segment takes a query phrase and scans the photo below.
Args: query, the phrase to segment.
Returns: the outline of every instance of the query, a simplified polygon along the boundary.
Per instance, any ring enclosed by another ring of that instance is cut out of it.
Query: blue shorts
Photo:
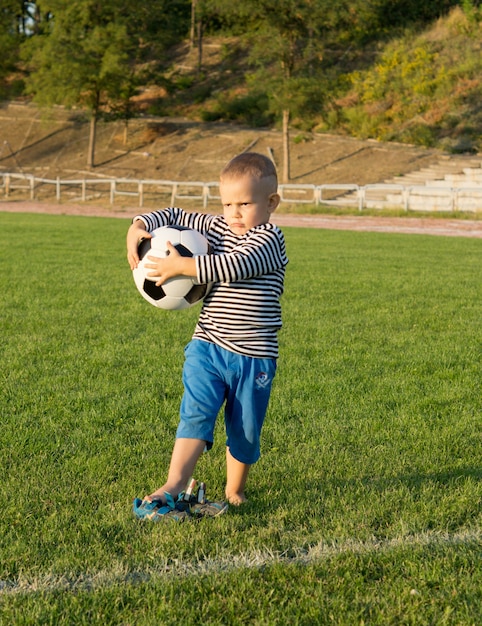
[[[188,438],[204,440],[209,450],[213,445],[215,421],[221,408],[225,402],[224,416],[226,431],[226,444],[234,458],[242,463],[254,464],[260,458],[260,435],[267,409],[273,380],[276,370],[276,360],[271,358],[255,358],[237,354],[212,343],[194,339],[185,347],[185,362],[183,372],[184,393],[181,404],[180,421],[176,434],[177,438]]]

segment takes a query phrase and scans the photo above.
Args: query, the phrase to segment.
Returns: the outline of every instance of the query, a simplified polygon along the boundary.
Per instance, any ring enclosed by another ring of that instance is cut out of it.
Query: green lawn
[[[151,307],[136,291],[124,254],[128,220],[0,213],[1,356],[0,437],[0,624],[362,624],[479,625],[482,620],[481,523],[482,519],[481,268],[482,241],[471,239],[285,228],[289,256],[279,368],[263,438],[263,456],[251,472],[247,504],[220,518],[176,525],[139,523],[131,514],[132,498],[146,494],[164,481],[177,423],[184,345],[188,343],[199,309],[168,313]],[[221,419],[213,451],[201,458],[196,477],[207,482],[208,496],[222,498],[224,483],[224,439]]]

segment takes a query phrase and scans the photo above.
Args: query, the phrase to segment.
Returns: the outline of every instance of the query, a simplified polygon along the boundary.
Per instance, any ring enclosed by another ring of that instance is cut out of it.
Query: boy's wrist
[[[194,257],[180,257],[178,261],[179,265],[180,275],[191,277],[196,277],[197,272],[196,271],[196,263]]]

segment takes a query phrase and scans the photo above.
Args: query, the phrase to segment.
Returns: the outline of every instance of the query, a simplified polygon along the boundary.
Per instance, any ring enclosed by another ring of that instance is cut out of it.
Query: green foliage
[[[273,117],[269,113],[269,103],[268,96],[263,92],[259,93],[253,92],[245,95],[229,97],[229,95],[222,95],[217,98],[215,105],[208,110],[202,111],[202,117],[204,121],[214,121],[218,120],[231,121],[235,121],[255,127],[263,127],[273,122]]]
[[[255,124],[268,114],[279,121],[283,110],[288,109],[295,125],[305,129],[341,130],[358,136],[411,142],[428,146],[441,145],[449,135],[454,137],[454,144],[465,145],[471,136],[472,149],[477,149],[479,139],[476,120],[471,131],[462,123],[455,129],[449,122],[453,110],[469,108],[475,112],[478,105],[470,103],[479,91],[480,61],[480,27],[477,20],[469,20],[460,10],[456,10],[418,36],[413,24],[419,27],[447,12],[454,3],[449,1],[429,4],[375,1],[358,5],[339,3],[335,9],[331,3],[286,1],[282,4],[266,1],[241,3],[207,2],[204,10],[219,11],[230,24],[240,20],[245,26],[242,36],[248,51],[245,61],[245,85],[238,84],[244,95],[232,98],[226,92],[213,98],[202,111],[203,119],[232,119]],[[253,116],[252,107],[261,92],[265,94],[266,115]],[[389,40],[372,63],[373,41]],[[358,70],[346,72],[353,65],[358,65]],[[412,23],[412,30],[401,30]],[[467,37],[473,42],[467,45]]]
[[[429,99],[433,96],[440,78],[433,72],[438,70],[436,65],[437,53],[422,46],[408,48],[403,41],[402,46],[398,45],[387,49],[369,72],[362,74],[356,72],[353,76],[353,82],[362,102],[368,102],[376,100],[390,99],[393,94],[406,94],[410,92],[419,97],[427,96]]]
[[[409,35],[392,42],[386,46],[371,67],[349,74],[352,85],[345,100],[341,99],[344,124],[347,131],[361,137],[372,137],[382,140],[398,140],[429,146],[438,145],[449,129],[453,137],[463,133],[469,136],[461,118],[457,128],[453,128],[453,110],[472,110],[472,115],[477,115],[481,81],[482,61],[480,41],[481,25],[477,22],[469,22],[460,10],[456,10],[444,21],[440,21],[429,30],[415,38]],[[472,148],[477,148],[481,136],[475,127],[472,133]]]
[[[323,8],[324,2],[317,2],[315,6],[308,2],[297,2],[293,0],[285,0],[281,3],[268,0],[261,2],[249,2],[252,11],[253,29],[249,34],[250,46],[249,58],[254,68],[248,79],[248,84],[262,84],[269,98],[270,110],[279,117],[283,110],[289,109],[292,116],[302,112],[304,103],[311,100],[310,93],[315,83],[307,77],[314,74],[321,60],[324,43],[322,34],[328,26],[331,13],[327,11],[323,21],[318,17]]]
[[[186,31],[189,5],[185,0],[170,2],[159,0],[134,7],[131,2],[109,0],[100,4],[94,0],[80,0],[74,3],[67,3],[63,0],[50,0],[47,6],[53,17],[42,25],[41,35],[31,37],[24,47],[24,56],[30,67],[30,75],[27,83],[29,91],[39,103],[49,105],[55,103],[86,106],[90,109],[128,99],[140,82],[151,79],[167,48],[175,44]]]
[[[474,24],[482,18],[482,7],[480,6],[480,2],[473,0],[461,0],[460,5],[465,15],[470,23]]]
[[[173,48],[186,37],[189,28],[190,10],[190,0],[151,0],[148,2],[134,3],[126,1],[122,2],[122,19],[127,29],[127,39],[130,44],[129,51],[131,65],[137,76],[136,86],[156,81],[162,83],[163,71],[170,60],[168,51]]]
[[[374,23],[380,29],[388,33],[390,30],[403,28],[415,24],[419,26],[427,24],[446,14],[455,6],[459,5],[459,0],[438,0],[426,2],[419,2],[419,0],[369,0],[368,5],[368,21]]]
[[[25,44],[24,53],[30,64],[31,72],[27,82],[27,89],[41,105],[63,104],[68,106],[83,105],[92,110],[97,110],[102,102],[119,95],[129,75],[129,64],[127,30],[125,24],[116,20],[115,3],[103,3],[102,10],[97,10],[99,5],[91,0],[84,0],[66,5],[62,0],[51,0],[51,8],[55,16],[46,26],[47,31],[40,36],[33,37]]]
[[[286,228],[289,263],[283,300],[284,326],[280,336],[282,354],[263,436],[263,456],[252,470],[248,487],[249,502],[221,518],[185,525],[141,524],[131,516],[131,498],[157,486],[165,475],[177,422],[181,392],[182,348],[191,336],[199,310],[171,313],[154,309],[137,294],[125,258],[125,235],[129,220],[0,213],[0,283],[2,294],[0,472],[0,622],[7,624],[331,624],[441,624],[470,626],[482,610],[480,551],[482,515],[480,353],[482,338],[480,263],[480,240]],[[219,423],[214,449],[200,459],[198,470],[213,497],[222,497],[224,477],[224,435]]]
[[[15,69],[18,56],[18,51],[23,35],[19,30],[18,7],[18,2],[15,0],[3,0],[0,10],[0,99],[9,96],[10,92],[8,84],[6,80]]]
[[[248,0],[238,3],[221,0],[197,0],[195,6],[196,23],[191,25],[191,2],[187,0],[158,0],[134,5],[128,0],[97,2],[93,0],[50,0],[40,3],[19,3],[15,0],[5,0],[0,17],[0,90],[7,96],[22,89],[22,71],[27,70],[26,90],[38,103],[85,107],[94,112],[104,109],[127,118],[135,113],[134,95],[141,84],[166,85],[167,95],[151,106],[150,112],[177,115],[199,115],[204,119],[230,119],[257,126],[280,121],[287,110],[295,126],[345,132],[363,137],[414,142],[454,149],[458,146],[480,149],[481,31],[481,6],[477,0],[439,0],[432,2],[392,0],[347,1],[315,0]],[[180,69],[179,42],[188,38],[191,26],[199,26],[199,35],[236,34],[236,42],[222,40],[224,48],[215,71],[189,60],[192,71]],[[7,84],[5,78],[16,69],[17,73]],[[18,49],[27,34],[20,58]],[[28,28],[21,26],[29,15]],[[450,122],[457,115],[459,125]]]
[[[404,40],[387,48],[373,68],[364,72],[356,72],[351,75],[354,90],[361,105],[347,108],[344,114],[350,126],[358,136],[387,140],[394,133],[393,129],[406,121],[422,116],[430,107],[447,78],[447,74],[444,67],[437,63],[438,52],[425,46],[409,47]],[[405,141],[430,145],[432,141],[430,129],[425,130],[423,124],[416,124],[417,129],[405,130]]]

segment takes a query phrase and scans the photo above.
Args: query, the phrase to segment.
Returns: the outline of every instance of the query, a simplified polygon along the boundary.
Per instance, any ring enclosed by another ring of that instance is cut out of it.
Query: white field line
[[[205,575],[234,571],[238,569],[254,569],[275,564],[291,565],[296,564],[310,565],[332,557],[350,553],[355,554],[381,553],[401,548],[435,546],[447,547],[474,544],[481,545],[482,537],[482,530],[476,529],[453,534],[430,532],[404,536],[383,541],[377,540],[363,541],[350,540],[338,543],[322,541],[308,549],[290,549],[288,553],[268,551],[256,551],[239,555],[226,555],[220,558],[212,558],[208,556],[196,562],[180,561],[161,561],[154,567],[150,567],[140,570],[128,570],[122,564],[114,565],[109,569],[74,577],[68,575],[58,576],[47,575],[33,579],[21,578],[17,580],[0,580],[0,595],[46,593],[62,591],[94,591],[122,585],[132,585],[145,583],[159,579]]]

